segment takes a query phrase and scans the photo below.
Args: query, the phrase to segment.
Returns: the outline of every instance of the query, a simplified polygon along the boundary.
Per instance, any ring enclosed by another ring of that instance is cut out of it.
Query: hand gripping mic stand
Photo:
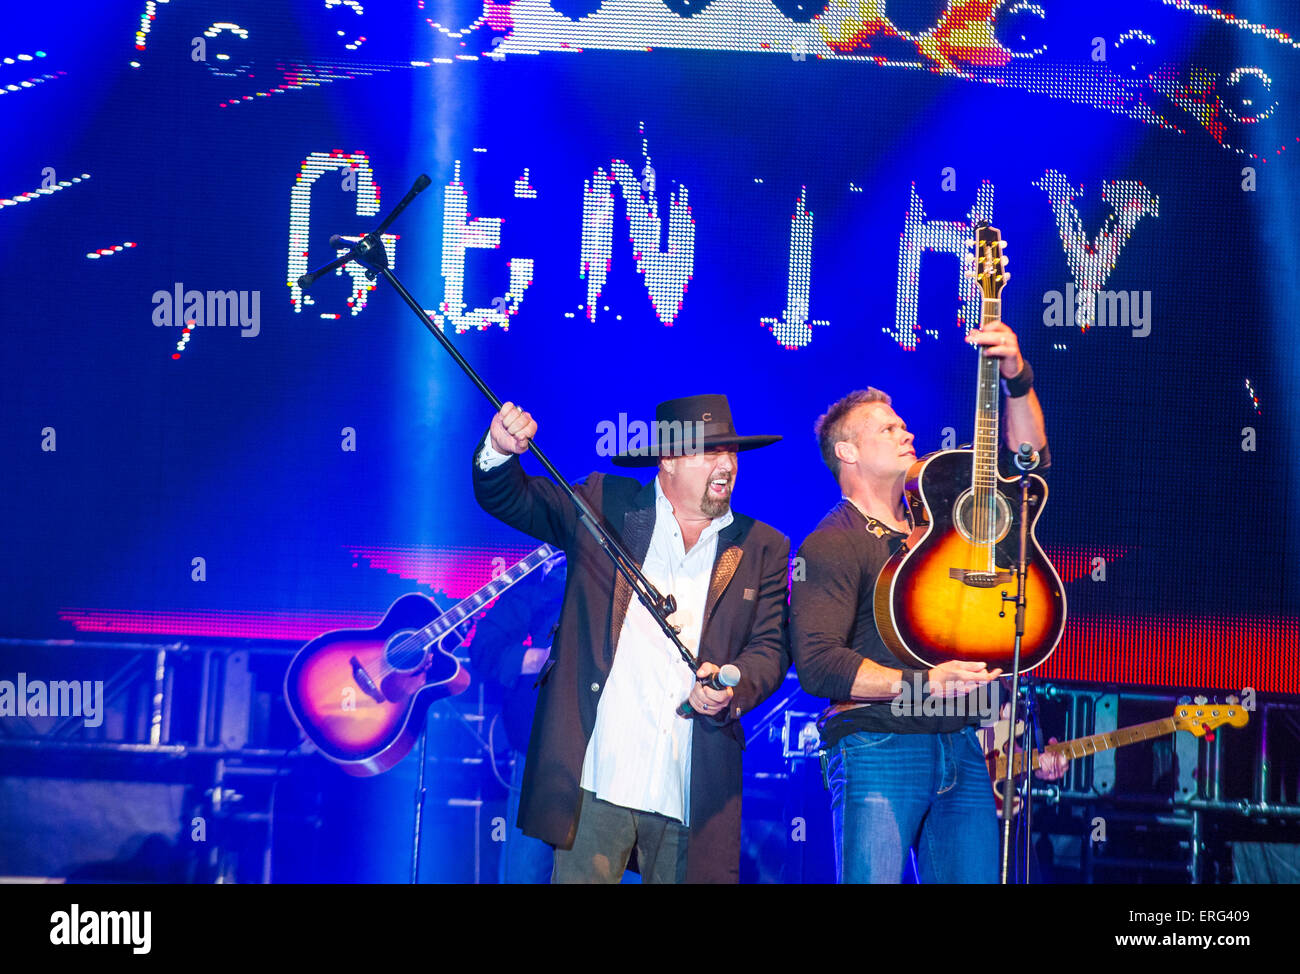
[[[415,182],[411,189],[375,230],[367,234],[346,253],[326,265],[299,278],[298,285],[305,290],[318,279],[353,260],[367,268],[366,277],[372,281],[380,276],[384,277],[422,323],[496,409],[502,409],[501,401],[428,316],[391,270],[381,236],[397,217],[432,181],[423,173]],[[678,637],[680,629],[667,621],[677,609],[673,594],[662,595],[643,573],[635,561],[604,525],[581,496],[577,494],[535,443],[530,443],[531,451],[545,470],[577,508],[580,521],[591,534],[693,672],[697,672],[699,664]],[[424,764],[421,760],[416,800],[416,832],[413,844],[412,882],[416,881],[418,871],[420,814],[423,806],[423,778]],[[336,235],[330,241],[334,247],[347,246],[347,241]]]

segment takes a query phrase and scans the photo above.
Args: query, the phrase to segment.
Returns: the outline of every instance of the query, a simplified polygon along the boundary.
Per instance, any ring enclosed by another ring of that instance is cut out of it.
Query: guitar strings
[[[535,552],[488,585],[499,585],[488,598],[482,598],[482,590],[463,600],[420,629],[414,631],[393,645],[385,647],[382,665],[380,671],[382,679],[395,672],[416,672],[412,667],[399,667],[390,665],[389,660],[395,657],[400,659],[409,650],[417,652],[417,659],[422,660],[425,654],[425,647],[432,642],[441,642],[445,633],[433,638],[435,630],[463,605],[472,600],[477,603],[472,611],[465,613],[465,618],[448,628],[449,633],[460,626],[484,605],[512,586],[555,554],[548,553],[538,561],[532,561],[542,553]]]
[[[977,402],[977,423],[980,427],[976,432],[976,464],[980,453],[984,454],[986,469],[976,471],[975,500],[977,545],[986,548],[987,560],[986,571],[996,573],[996,538],[997,516],[996,462],[997,451],[999,360],[991,356],[984,356],[981,348]],[[981,283],[993,292],[1000,269],[1000,254],[997,239],[988,243],[983,262],[984,277]],[[1000,292],[989,294],[982,287],[981,327],[1000,319]],[[984,405],[980,398],[988,394],[988,406]]]
[[[418,672],[418,664],[424,660],[426,647],[434,643],[440,643],[446,634],[441,634],[433,638],[435,630],[463,605],[472,601],[477,602],[472,611],[465,613],[465,618],[449,627],[447,631],[452,632],[470,618],[486,604],[556,555],[556,551],[545,546],[548,550],[538,549],[483,588],[489,588],[498,585],[487,598],[479,598],[485,594],[483,589],[462,600],[425,626],[413,631],[397,642],[384,646],[378,673],[366,673],[377,686],[392,673],[405,673],[413,675]],[[402,659],[409,650],[416,653],[416,667],[402,667],[390,665],[390,660],[394,658]]]
[[[983,349],[979,347],[980,356],[977,387],[977,424],[974,463],[974,536],[977,546],[987,548],[987,571],[996,572],[995,542],[996,512],[996,493],[993,470],[981,468],[979,460],[992,449],[996,455],[997,401],[996,394],[998,363],[993,357],[983,355]],[[1000,319],[1000,298],[982,293],[981,316],[981,327]],[[991,273],[996,265],[992,256],[984,261],[986,274]],[[983,398],[987,395],[990,402],[986,405]],[[988,442],[991,434],[994,442]]]

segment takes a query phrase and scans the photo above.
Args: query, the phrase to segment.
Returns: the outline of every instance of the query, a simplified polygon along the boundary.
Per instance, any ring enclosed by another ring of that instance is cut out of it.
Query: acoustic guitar
[[[905,483],[906,498],[913,515],[914,530],[880,571],[874,593],[874,617],[882,640],[904,667],[929,669],[952,660],[982,661],[993,667],[1009,668],[1014,652],[1016,572],[1021,525],[1019,480],[1002,477],[998,471],[1000,383],[999,360],[985,355],[979,347],[973,448],[940,451],[921,458],[909,469]],[[1021,671],[1029,672],[1047,659],[1062,638],[1067,603],[1059,576],[1039,545],[1033,531],[1049,494],[1043,477],[1031,473],[1026,523],[1025,629],[1021,650]],[[1001,291],[1007,278],[999,230],[982,223],[976,230],[977,279],[982,293],[981,324],[991,323],[1001,318]]]
[[[557,549],[546,544],[443,613],[432,600],[416,592],[398,598],[377,625],[369,629],[339,629],[320,636],[303,646],[291,662],[285,678],[285,700],[296,724],[321,753],[351,775],[368,776],[386,771],[407,755],[424,727],[426,710],[434,701],[463,692],[469,686],[470,674],[451,652],[465,637],[461,627],[496,597],[559,553]]]

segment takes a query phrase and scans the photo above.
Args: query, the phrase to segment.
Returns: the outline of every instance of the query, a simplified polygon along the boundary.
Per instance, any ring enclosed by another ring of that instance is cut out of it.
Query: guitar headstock
[[[974,255],[974,276],[985,299],[997,299],[1010,276],[1006,269],[1007,259],[1004,254],[1005,245],[1001,238],[1000,230],[982,221],[975,226]]]
[[[1238,728],[1243,727],[1248,723],[1249,713],[1241,704],[1234,701],[1229,703],[1199,703],[1193,702],[1179,705],[1174,712],[1173,718],[1177,729],[1186,731],[1200,738],[1225,724]]]

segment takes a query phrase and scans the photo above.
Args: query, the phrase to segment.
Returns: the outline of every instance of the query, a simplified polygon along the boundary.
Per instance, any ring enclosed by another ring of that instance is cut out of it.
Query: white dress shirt
[[[676,716],[676,708],[689,696],[696,678],[645,607],[634,597],[628,606],[613,662],[598,705],[595,727],[586,750],[580,786],[605,801],[628,808],[658,813],[688,824],[693,720]],[[709,523],[690,552],[686,552],[674,510],[655,477],[656,513],[654,531],[641,569],[658,590],[674,595],[678,608],[669,621],[681,627],[679,638],[692,654],[698,656],[704,609],[716,554],[718,533],[734,520],[730,510]],[[479,459],[481,469],[491,469],[509,458],[494,449],[489,437]]]

